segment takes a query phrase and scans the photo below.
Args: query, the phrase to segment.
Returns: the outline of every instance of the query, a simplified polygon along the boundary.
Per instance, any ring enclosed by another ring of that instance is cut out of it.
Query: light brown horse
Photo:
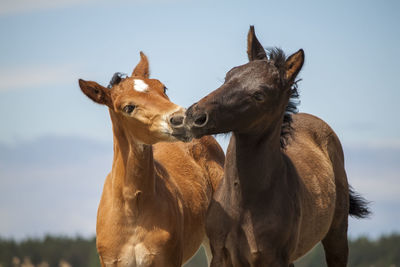
[[[205,137],[190,143],[176,142],[176,138],[171,135],[170,123],[177,125],[182,124],[184,109],[170,102],[165,92],[166,88],[159,80],[149,78],[149,65],[146,56],[141,52],[141,59],[130,77],[124,79],[117,75],[113,77],[110,90],[95,82],[79,80],[80,89],[92,100],[108,107],[112,123],[114,138],[114,154],[112,169],[105,182],[97,217],[97,247],[102,266],[143,267],[147,266],[172,267],[180,266],[193,256],[203,241],[207,248],[208,242],[205,237],[205,215],[215,189],[223,175],[224,153],[213,137]],[[176,115],[173,121],[171,115]]]
[[[256,37],[252,26],[248,35],[248,52],[249,63],[231,69],[226,76],[225,83],[219,88],[190,107],[187,111],[184,125],[174,125],[175,134],[183,139],[197,138],[211,134],[233,132],[230,141],[226,157],[224,178],[214,196],[208,212],[206,227],[213,255],[211,267],[238,266],[287,266],[310,250],[321,240],[324,247],[328,266],[346,266],[348,257],[347,231],[349,214],[361,218],[367,216],[369,212],[366,206],[366,202],[349,188],[345,170],[343,152],[339,139],[331,128],[322,120],[309,114],[298,114],[291,116],[296,107],[294,100],[298,96],[296,78],[304,63],[304,51],[300,50],[287,58],[280,49],[273,49],[267,54]]]

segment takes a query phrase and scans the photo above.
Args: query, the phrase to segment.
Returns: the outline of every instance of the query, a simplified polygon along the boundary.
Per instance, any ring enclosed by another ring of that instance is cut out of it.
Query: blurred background
[[[351,250],[351,256],[360,255],[370,263],[350,262],[353,266],[400,266],[400,245],[399,241],[400,223],[400,129],[398,115],[400,61],[400,2],[395,0],[379,1],[253,1],[138,0],[126,1],[76,0],[0,0],[0,244],[0,266],[94,266],[98,265],[94,242],[96,213],[104,180],[111,168],[112,158],[112,133],[110,119],[106,107],[95,104],[82,94],[77,83],[78,78],[96,81],[106,86],[115,71],[130,73],[139,61],[139,51],[144,51],[149,58],[152,77],[158,79],[168,86],[170,99],[177,104],[187,107],[221,85],[226,72],[233,67],[247,62],[246,38],[249,25],[255,25],[257,36],[265,47],[279,46],[289,55],[301,48],[305,49],[306,61],[300,76],[299,88],[301,96],[300,112],[307,112],[318,116],[330,124],[342,141],[346,159],[346,167],[350,184],[371,202],[372,218],[364,220],[350,219],[349,236],[358,247]],[[371,251],[380,251],[386,261],[373,262]],[[226,149],[230,137],[217,137],[222,147]],[[206,266],[200,254],[191,266]],[[321,250],[317,248],[312,259],[321,257]],[[310,260],[296,265],[313,266]],[[390,251],[392,256],[385,256],[383,251]],[[67,247],[77,250],[67,253]]]

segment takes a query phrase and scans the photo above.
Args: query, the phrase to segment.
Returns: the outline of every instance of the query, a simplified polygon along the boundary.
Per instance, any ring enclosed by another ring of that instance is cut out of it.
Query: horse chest
[[[158,261],[161,254],[162,248],[166,244],[163,235],[159,235],[158,233],[152,234],[150,238],[147,234],[132,235],[130,238],[126,239],[122,245],[115,249],[110,247],[103,252],[105,253],[100,253],[101,258],[105,266],[114,267],[144,267],[153,266]]]
[[[154,262],[155,254],[151,252],[149,248],[143,243],[136,244],[126,244],[123,246],[119,256],[117,257],[112,257],[102,256],[102,261],[105,267],[143,267],[152,266]]]
[[[282,228],[279,223],[280,220],[276,219],[276,215],[266,215],[263,217],[259,217],[255,216],[252,212],[248,210],[244,210],[239,220],[234,224],[230,231],[231,239],[235,239],[235,243],[245,241],[248,246],[250,251],[258,251],[260,248],[260,243],[267,243],[269,239],[265,240],[260,237],[267,236],[271,237],[281,232]]]
[[[134,244],[125,244],[122,249],[121,252],[119,259],[121,264],[120,265],[120,266],[129,267],[144,267],[151,266],[153,263],[154,259],[156,255],[152,250],[148,245],[142,242]]]
[[[139,225],[131,225],[130,227],[126,227],[127,225],[120,225],[116,227],[106,229],[106,234],[103,230],[98,237],[98,250],[101,258],[105,265],[105,266],[122,267],[143,267],[152,266],[162,258],[165,250],[171,247],[171,240],[178,238],[171,235],[170,230],[166,229],[165,225],[154,223],[150,230]]]

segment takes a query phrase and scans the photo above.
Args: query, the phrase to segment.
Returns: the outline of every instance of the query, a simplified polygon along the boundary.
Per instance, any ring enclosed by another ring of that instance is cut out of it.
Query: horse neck
[[[113,191],[116,197],[121,197],[122,195],[123,200],[130,200],[140,194],[143,197],[152,197],[155,193],[155,176],[152,145],[140,144],[123,126],[119,124],[115,114],[110,113],[113,125],[114,143],[114,155],[111,174],[113,181]]]
[[[228,148],[225,167],[225,177],[231,180],[230,182],[239,186],[243,195],[250,196],[255,192],[260,191],[264,191],[272,187],[275,181],[284,175],[285,171],[285,166],[280,144],[280,128],[269,133],[258,135],[233,133]],[[245,192],[252,192],[248,194]]]

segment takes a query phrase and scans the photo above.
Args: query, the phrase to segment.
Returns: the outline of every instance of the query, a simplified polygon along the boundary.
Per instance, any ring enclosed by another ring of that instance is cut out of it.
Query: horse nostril
[[[184,116],[180,115],[174,115],[176,116],[172,116],[170,119],[170,123],[174,126],[179,126],[183,124]]]
[[[203,113],[196,117],[196,119],[194,121],[195,126],[200,127],[202,127],[207,123],[208,119],[208,115],[205,113]]]

